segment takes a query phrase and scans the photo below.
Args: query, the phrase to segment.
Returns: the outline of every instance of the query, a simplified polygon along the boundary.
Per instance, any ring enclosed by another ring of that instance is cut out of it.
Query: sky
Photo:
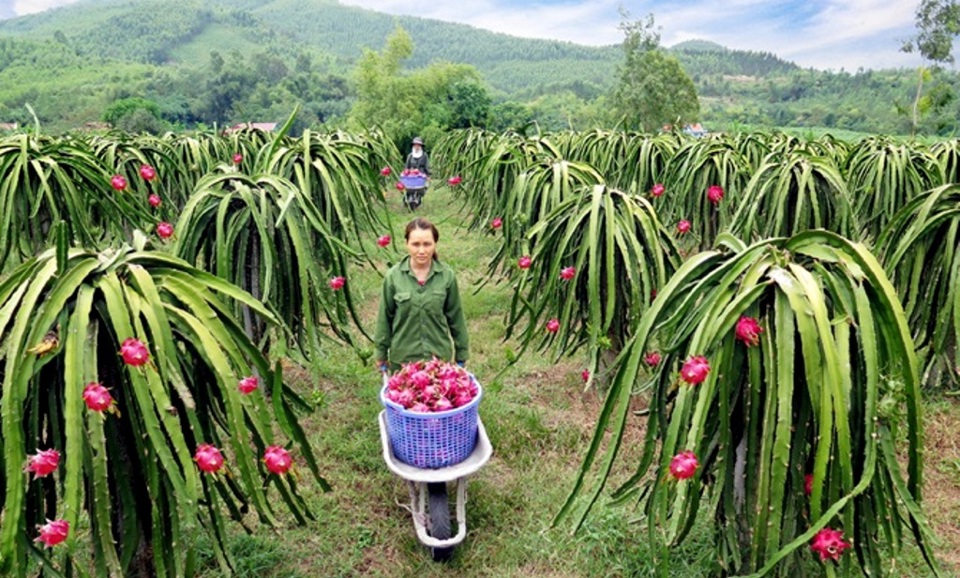
[[[634,20],[652,13],[661,32],[661,43],[667,47],[688,39],[711,40],[729,48],[770,52],[805,67],[822,69],[855,71],[859,68],[913,67],[921,63],[918,56],[901,53],[900,47],[914,32],[914,12],[920,0],[339,0],[344,4],[400,15],[410,15],[461,23],[516,36],[564,40],[587,45],[618,44],[623,38],[617,27],[620,20],[619,8],[623,6]],[[0,0],[0,18],[28,14],[71,3],[76,0]]]

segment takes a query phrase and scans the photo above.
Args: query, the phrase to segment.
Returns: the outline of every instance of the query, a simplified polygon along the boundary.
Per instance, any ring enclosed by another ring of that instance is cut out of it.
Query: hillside
[[[18,19],[0,21],[0,122],[31,120],[23,104],[30,103],[46,126],[56,130],[100,119],[103,111],[116,99],[143,96],[158,103],[165,120],[183,125],[256,119],[277,121],[299,101],[309,112],[307,123],[334,119],[350,108],[350,70],[365,48],[379,49],[398,24],[409,32],[416,48],[407,66],[415,69],[438,59],[475,65],[497,101],[528,103],[543,128],[561,128],[570,123],[589,123],[600,114],[571,114],[570,107],[586,108],[613,86],[621,55],[619,47],[587,47],[565,42],[516,38],[463,25],[410,17],[396,17],[325,0],[82,0],[74,4]],[[772,54],[731,50],[707,41],[689,41],[670,48],[694,81],[701,99],[702,121],[717,129],[739,124],[762,126],[816,126],[875,132],[903,132],[904,121],[895,106],[909,104],[914,84],[914,72],[894,70],[831,73],[801,68]],[[955,109],[936,121],[941,132],[951,130]],[[950,73],[944,94],[957,94],[957,75]]]

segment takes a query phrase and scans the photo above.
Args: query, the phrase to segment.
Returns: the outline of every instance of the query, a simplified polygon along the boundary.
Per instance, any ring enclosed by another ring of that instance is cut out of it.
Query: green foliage
[[[908,201],[927,189],[940,184],[940,173],[929,152],[922,148],[881,137],[871,137],[862,141],[851,149],[845,168],[850,189],[854,196],[856,213],[863,229],[862,235],[866,238],[876,238],[888,222]]]
[[[46,131],[65,132],[100,118],[105,108],[118,99],[140,96],[160,105],[160,118],[175,127],[283,119],[298,104],[302,109],[293,133],[315,126],[342,127],[355,95],[347,80],[365,48],[378,51],[398,24],[409,32],[414,47],[406,63],[410,70],[423,70],[441,56],[451,62],[473,66],[493,102],[505,105],[492,115],[489,126],[495,130],[520,129],[532,119],[544,130],[614,128],[622,120],[609,99],[624,61],[624,52],[613,46],[595,48],[553,41],[514,38],[462,25],[378,13],[333,2],[192,0],[149,0],[142,3],[106,2],[72,4],[50,12],[0,22],[0,122],[26,123],[32,119],[23,105],[32,104]],[[931,111],[910,121],[918,87],[913,70],[865,70],[832,72],[802,69],[771,54],[732,50],[695,40],[663,51],[677,59],[701,98],[698,118],[711,130],[729,130],[736,125],[813,127],[864,132],[954,134],[959,103],[950,96],[960,93],[960,75],[947,69],[937,72],[924,99]],[[430,113],[427,124],[434,125],[433,141],[454,115]],[[686,82],[655,86],[667,95]],[[134,127],[155,130],[144,116]],[[211,66],[210,54],[219,53],[220,67]],[[450,97],[442,90],[437,103]]]
[[[821,528],[843,529],[865,574],[889,576],[887,560],[900,551],[904,534],[911,532],[933,569],[929,533],[919,505],[922,483],[921,423],[918,366],[905,315],[881,265],[864,247],[829,232],[815,231],[745,246],[731,237],[724,242],[733,251],[710,251],[690,257],[664,287],[643,317],[614,378],[579,477],[557,520],[568,514],[603,446],[607,447],[580,523],[602,490],[619,454],[636,387],[651,393],[645,444],[634,475],[613,494],[615,499],[638,500],[645,513],[649,542],[658,545],[661,563],[688,537],[699,510],[706,507],[715,521],[714,549],[718,575],[795,576],[811,554],[807,545]],[[705,381],[693,386],[681,380],[677,372],[687,358],[704,355],[711,366]],[[683,451],[693,451],[700,464],[692,478],[677,481],[668,472],[673,457]],[[743,314],[758,319],[761,330],[757,347],[735,340],[734,327]],[[652,348],[659,348],[663,358],[654,370],[643,369],[642,358]],[[848,577],[856,567],[853,555],[840,558],[839,573]],[[905,422],[889,411],[880,412],[880,404],[902,408]],[[804,474],[812,474],[811,495],[804,495]],[[895,449],[899,428],[905,428],[905,446]],[[901,472],[900,456],[907,462],[907,481]],[[895,389],[901,393],[887,402],[885,394]],[[835,572],[832,561],[824,565],[828,576]]]
[[[0,282],[0,344],[7,355],[0,359],[3,461],[4,516],[0,525],[0,571],[5,575],[27,576],[27,556],[74,569],[82,574],[180,576],[192,573],[195,535],[207,533],[222,567],[230,568],[225,548],[225,516],[240,521],[249,509],[264,523],[275,524],[281,501],[300,524],[314,518],[298,492],[298,482],[291,476],[269,475],[260,459],[267,445],[287,445],[306,463],[321,487],[327,488],[294,411],[307,407],[283,382],[279,366],[273,369],[229,313],[233,303],[243,303],[272,324],[278,321],[252,297],[232,285],[159,251],[149,250],[140,234],[134,248],[127,245],[100,252],[67,248],[65,242],[20,265]],[[32,546],[37,527],[45,519],[66,518],[71,530],[65,546],[51,554]],[[29,480],[22,470],[28,454],[52,447],[64,457],[54,477],[42,482]],[[229,473],[202,474],[193,462],[194,450],[204,442],[223,450]],[[99,413],[84,407],[83,388],[93,381],[108,387],[120,413]],[[139,367],[125,365],[117,353],[126,338],[138,338],[149,350],[151,362]],[[245,397],[238,391],[237,381],[251,373],[260,377],[260,389]],[[51,352],[37,355],[29,349],[49,338],[48,330],[60,335]],[[77,539],[88,526],[90,541]],[[94,567],[83,568],[83,559],[91,559]],[[89,544],[89,558],[80,545]]]
[[[937,63],[952,63],[954,59],[952,54],[953,40],[960,32],[960,4],[955,0],[922,0],[918,6],[915,14],[917,34],[902,46],[904,52],[918,51],[924,59]]]
[[[68,241],[82,246],[97,247],[122,235],[132,226],[148,228],[152,220],[141,200],[135,198],[129,190],[115,191],[110,188],[111,169],[103,164],[86,141],[17,134],[0,139],[0,266],[1,273],[48,247],[56,225],[62,227]]]
[[[476,71],[472,66],[437,62],[427,67],[407,73],[402,67],[414,49],[410,36],[403,28],[397,28],[390,36],[382,53],[366,49],[356,69],[357,99],[350,113],[350,121],[360,127],[379,126],[396,144],[405,146],[416,135],[423,136],[427,143],[436,142],[446,129],[485,124],[489,99]]]
[[[684,70],[677,59],[658,49],[659,35],[652,32],[653,18],[651,14],[645,24],[641,22],[623,22],[620,29],[626,33],[624,42],[625,60],[619,71],[619,80],[614,93],[614,103],[618,113],[627,128],[638,128],[644,131],[653,131],[664,125],[681,125],[698,120],[699,108],[697,93],[692,80]]]
[[[326,285],[330,278],[346,274],[346,260],[353,252],[332,233],[311,199],[288,179],[268,174],[259,174],[253,177],[233,172],[208,175],[201,180],[177,221],[178,239],[174,247],[175,254],[246,290],[277,313],[291,334],[290,344],[312,354],[318,349],[323,327],[351,342],[345,310],[348,305],[355,319],[349,288],[344,286],[342,299]],[[246,305],[235,311],[243,321],[246,333],[258,343],[266,337],[267,319],[262,318]]]
[[[912,199],[893,218],[877,242],[877,250],[900,295],[925,369],[933,369],[955,383],[960,380],[960,278],[960,187],[954,183],[925,192]]]
[[[537,220],[531,222],[525,239],[532,261],[531,268],[519,273],[509,272],[516,279],[506,332],[508,337],[516,331],[524,348],[535,343],[539,349],[554,346],[559,356],[586,347],[590,361],[588,367],[594,375],[600,365],[600,355],[607,351],[617,354],[633,332],[641,313],[646,310],[657,289],[664,286],[679,262],[678,250],[658,219],[652,205],[647,200],[598,185],[576,187]],[[538,195],[537,181],[531,181],[527,189],[522,179],[512,193],[519,198]],[[559,331],[553,334],[544,329],[548,319],[559,320]],[[573,280],[562,279],[560,272],[569,266],[575,269]]]
[[[847,237],[858,229],[850,224],[854,218],[852,202],[845,180],[834,158],[818,156],[807,150],[770,152],[745,187],[732,220],[731,231],[740,238],[753,239],[791,236],[810,229],[826,229]]]

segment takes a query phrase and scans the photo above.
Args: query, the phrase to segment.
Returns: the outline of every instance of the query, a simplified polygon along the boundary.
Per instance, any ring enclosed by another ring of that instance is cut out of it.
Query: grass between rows
[[[597,507],[580,533],[572,537],[569,521],[551,528],[551,521],[568,494],[588,442],[602,401],[596,392],[582,392],[582,358],[555,359],[548,353],[530,353],[507,369],[507,346],[501,341],[511,292],[506,284],[487,283],[489,261],[495,250],[494,237],[464,228],[464,214],[451,192],[443,188],[429,193],[417,214],[434,220],[440,230],[440,256],[457,270],[471,341],[471,368],[486,389],[479,411],[496,453],[488,465],[470,479],[467,509],[468,536],[448,564],[436,564],[416,539],[409,511],[406,483],[388,471],[382,456],[377,422],[380,382],[371,359],[365,362],[348,347],[331,344],[310,368],[289,368],[286,378],[318,408],[302,420],[333,492],[322,494],[302,468],[301,487],[318,520],[300,528],[288,519],[282,528],[259,526],[249,535],[234,525],[230,545],[238,565],[236,575],[252,577],[456,576],[527,577],[649,576],[655,573],[653,554],[647,544],[645,524],[634,523],[640,514],[630,508]],[[709,565],[711,530],[702,519],[679,551],[674,551],[668,575],[685,578],[705,577]],[[960,464],[956,444],[951,454],[938,460],[933,472],[947,471],[936,482],[953,495],[927,507],[933,526],[958,520],[960,467],[950,476],[950,463]],[[382,273],[367,266],[352,269],[348,281],[360,304],[366,327],[373,329]],[[404,255],[402,228],[412,215],[401,207],[395,194],[388,193],[395,246],[383,251],[382,267]],[[894,565],[903,576],[928,576],[914,548]],[[625,453],[637,455],[643,427],[639,419],[629,426]],[[936,416],[947,425],[960,421],[954,403],[937,404]],[[201,543],[205,577],[221,576],[207,544]],[[626,458],[616,478],[621,480],[636,461]],[[947,550],[958,550],[960,537],[951,546],[947,535]],[[373,252],[378,231],[369,241]]]

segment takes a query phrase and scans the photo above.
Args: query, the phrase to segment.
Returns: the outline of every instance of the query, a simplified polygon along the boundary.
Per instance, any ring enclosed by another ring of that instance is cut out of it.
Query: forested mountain
[[[407,68],[418,68],[437,60],[473,64],[487,84],[494,101],[525,107],[546,129],[602,123],[606,95],[615,83],[622,54],[618,46],[595,48],[564,42],[516,38],[463,25],[410,17],[397,17],[323,0],[82,0],[72,5],[0,23],[0,122],[30,120],[25,104],[31,105],[44,125],[56,131],[100,119],[115,102],[140,96],[150,101],[165,122],[183,126],[251,120],[278,121],[299,102],[305,109],[304,123],[327,122],[343,116],[352,100],[350,73],[365,47],[379,51],[398,24],[409,33],[415,46]],[[916,83],[916,71],[889,70],[832,73],[801,68],[772,54],[730,50],[710,42],[690,41],[670,48],[694,81],[701,99],[702,119],[708,126],[723,128],[735,123],[772,126],[823,126],[875,132],[903,132],[906,118],[897,112],[897,105],[909,106]],[[948,133],[957,112],[954,107],[927,122],[934,129]],[[957,88],[957,74],[947,73],[938,90],[948,98]]]

